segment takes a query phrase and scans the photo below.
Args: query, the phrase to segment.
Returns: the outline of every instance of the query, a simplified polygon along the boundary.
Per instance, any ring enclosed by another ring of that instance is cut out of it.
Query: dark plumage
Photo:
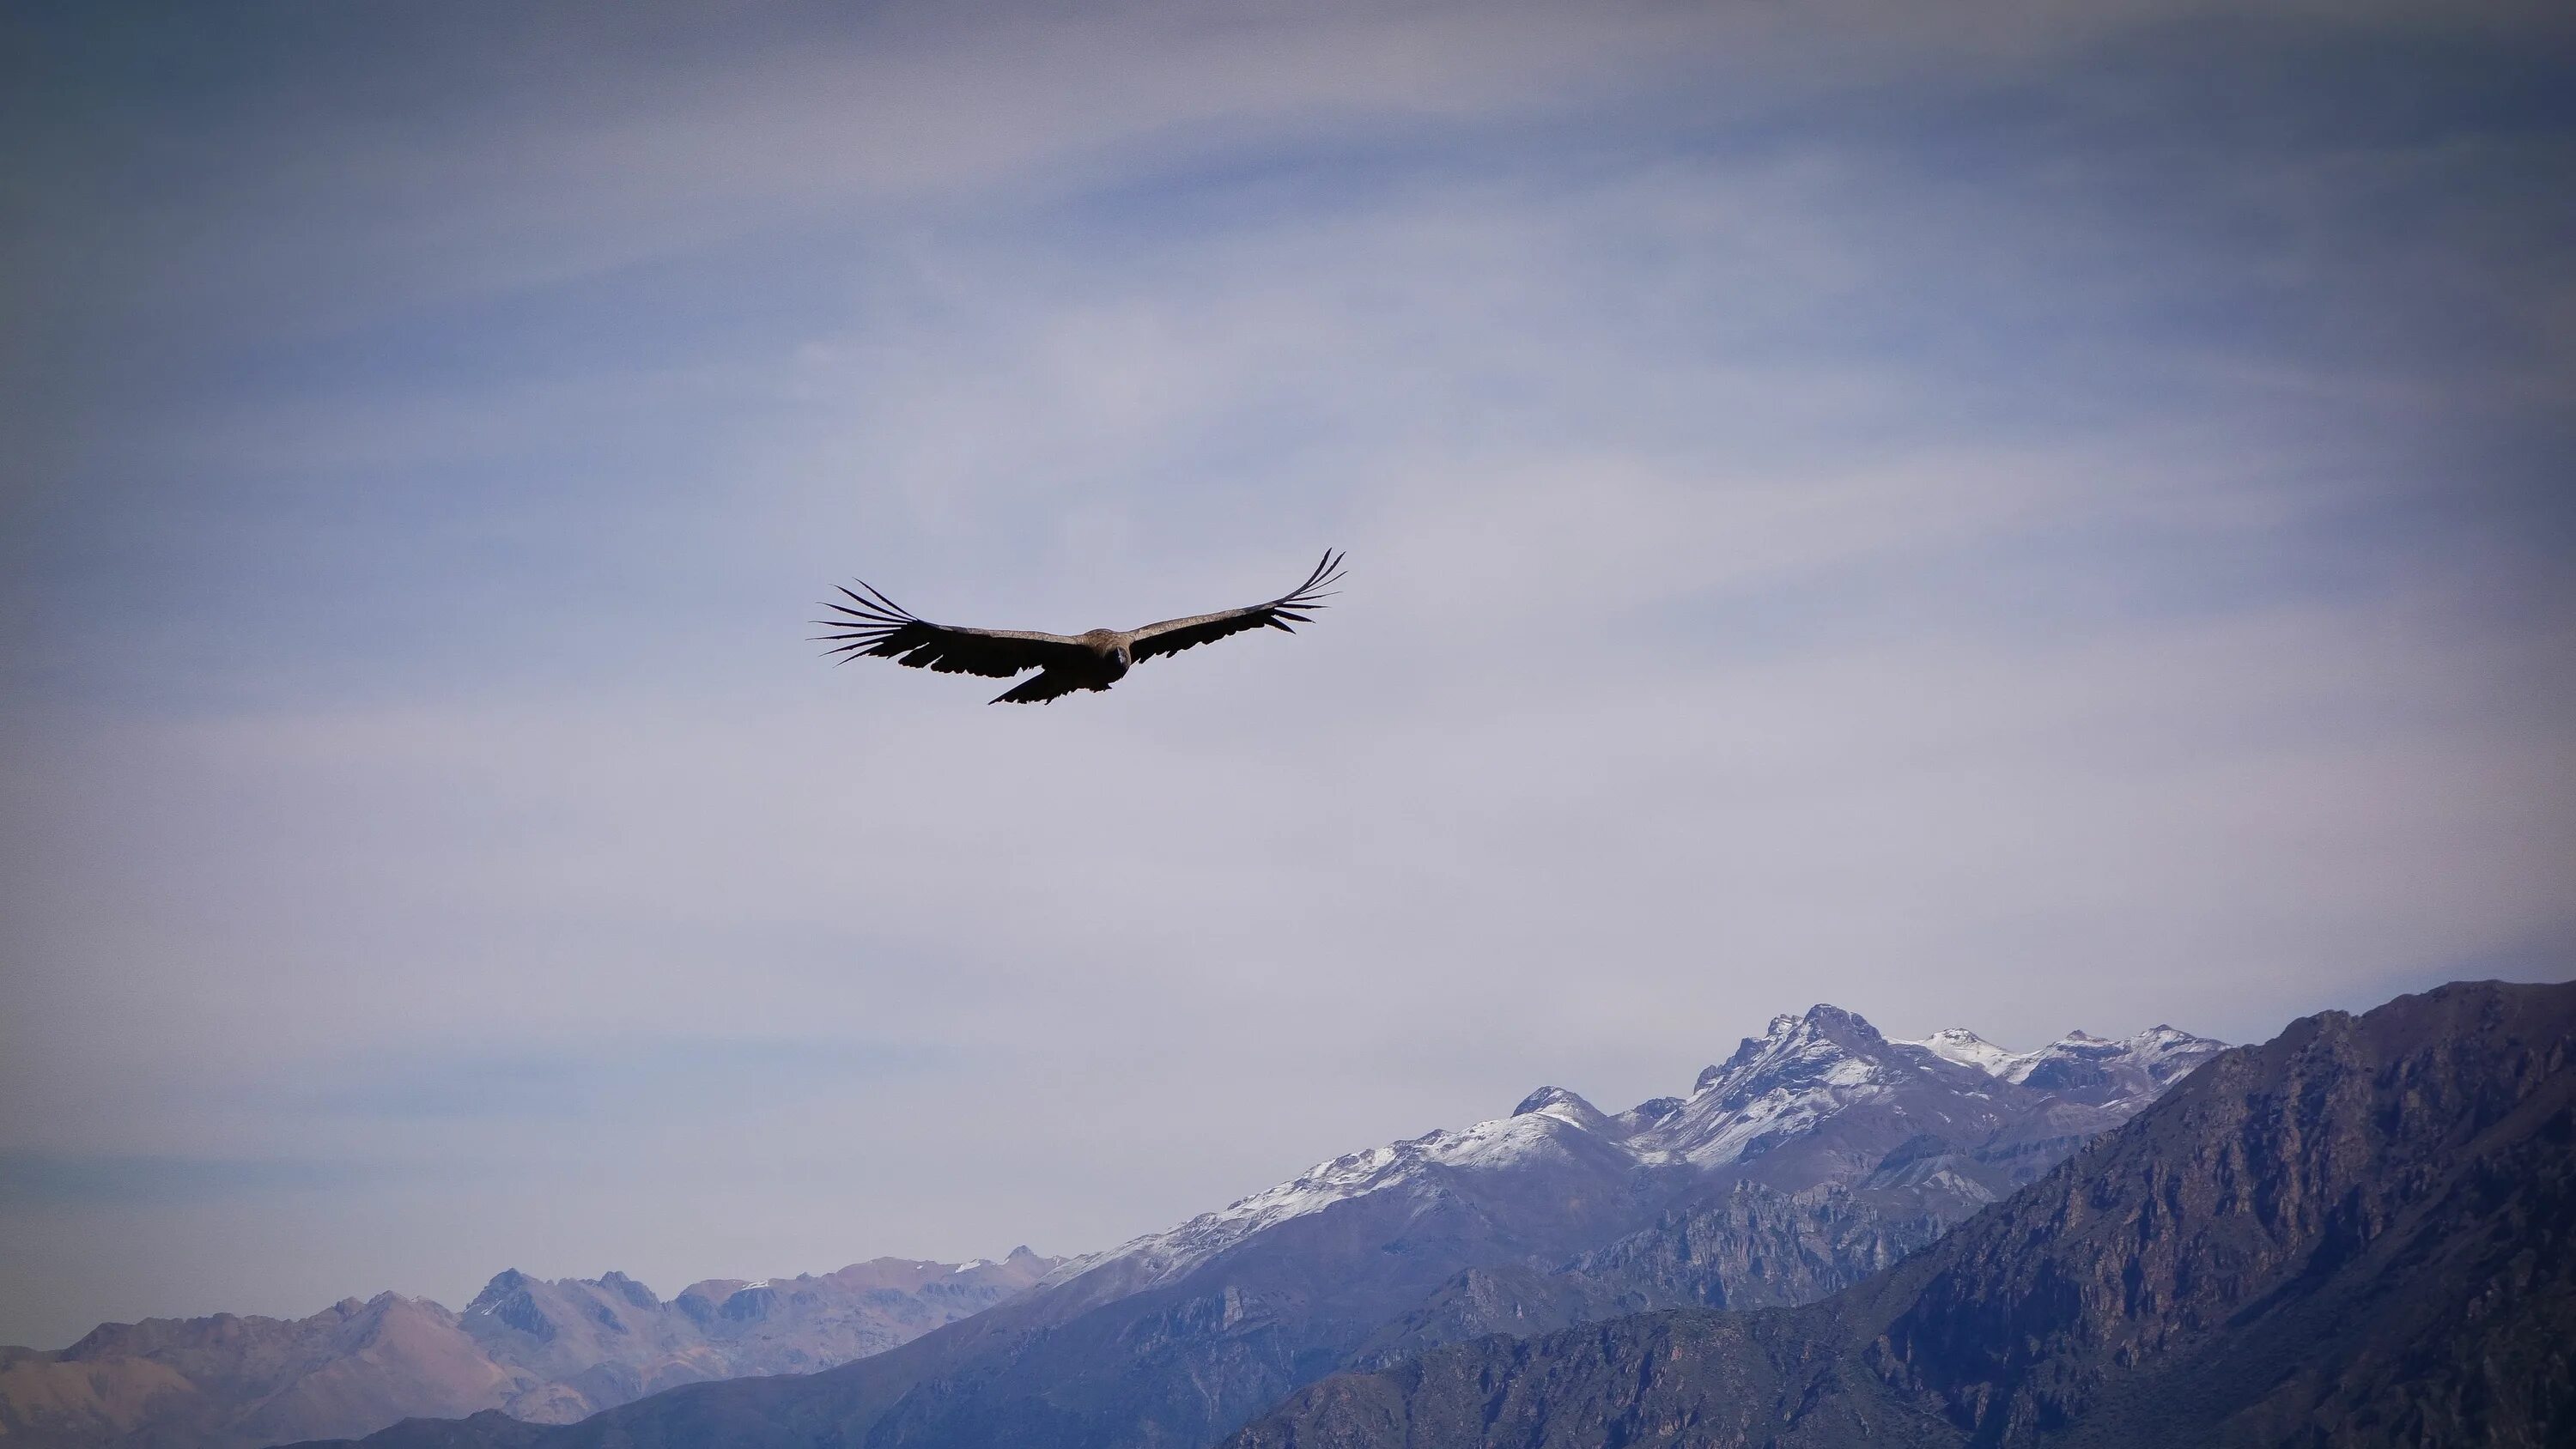
[[[1127,631],[1095,629],[1079,635],[970,628],[932,624],[918,618],[861,580],[857,592],[841,587],[848,604],[826,603],[843,618],[815,622],[833,632],[820,637],[843,662],[862,656],[888,657],[910,667],[1006,678],[1034,669],[1040,671],[990,702],[1047,702],[1075,690],[1105,691],[1139,662],[1265,626],[1293,633],[1292,623],[1308,622],[1328,586],[1342,578],[1342,555],[1329,550],[1308,578],[1288,594],[1261,604],[1158,622]]]

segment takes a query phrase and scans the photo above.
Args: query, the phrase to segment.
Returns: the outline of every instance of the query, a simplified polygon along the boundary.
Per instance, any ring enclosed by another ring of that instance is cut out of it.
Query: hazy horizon
[[[384,1288],[460,1306],[494,1271],[683,1282],[1113,1246],[1363,1146],[1498,1115],[1543,1082],[1615,1107],[1676,1090],[1776,1014],[1832,1001],[1902,1038],[1960,1025],[2014,1048],[2167,1024],[2236,1042],[2451,979],[2576,975],[2576,216],[2575,20],[2544,6],[1897,6],[1405,6],[814,7],[20,8],[0,21],[5,629],[0,635],[0,1342],[58,1348],[100,1321],[227,1312],[297,1316]],[[936,621],[1079,631],[1254,601],[1292,585],[1327,546],[1349,549],[1350,581],[1312,626],[1204,647],[1046,708],[987,707],[1000,683],[821,658],[815,601],[859,576]]]

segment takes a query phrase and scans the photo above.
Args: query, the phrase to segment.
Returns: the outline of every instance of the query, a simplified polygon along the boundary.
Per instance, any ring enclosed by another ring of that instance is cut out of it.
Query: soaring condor
[[[1077,690],[1105,691],[1138,663],[1265,626],[1293,633],[1292,623],[1307,623],[1329,586],[1343,578],[1342,555],[1330,550],[1300,586],[1277,599],[1234,609],[1167,620],[1126,631],[1096,629],[1077,635],[937,625],[921,620],[861,580],[857,592],[840,588],[848,604],[826,603],[842,618],[814,622],[832,632],[819,636],[843,662],[862,656],[891,657],[905,666],[1002,678],[1039,670],[990,702],[1043,703]]]

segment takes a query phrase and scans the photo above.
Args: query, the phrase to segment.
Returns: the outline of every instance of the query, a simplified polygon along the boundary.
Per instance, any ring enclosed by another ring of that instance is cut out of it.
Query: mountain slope
[[[1888,1039],[1853,1013],[1824,1006],[1782,1018],[1701,1075],[1692,1092],[1610,1115],[1559,1087],[1534,1092],[1512,1116],[1347,1155],[1222,1209],[1061,1268],[1029,1296],[891,1351],[814,1377],[691,1386],[549,1432],[496,1420],[400,1426],[374,1445],[916,1445],[1190,1446],[1212,1443],[1297,1388],[1350,1363],[1489,1328],[1508,1295],[1482,1291],[1478,1271],[1547,1299],[1555,1316],[1531,1322],[1526,1301],[1510,1305],[1520,1323],[1574,1321],[1641,1302],[1798,1301],[1865,1276],[1967,1212],[1995,1200],[2131,1110],[2125,1097],[2082,1102]]]
[[[1732,1190],[1668,1212],[1654,1224],[1549,1272],[1517,1265],[1472,1268],[1454,1276],[1414,1310],[1379,1330],[1348,1359],[1352,1367],[1382,1367],[1441,1344],[1497,1333],[1524,1336],[1660,1308],[1792,1306],[1817,1300],[1871,1277],[1938,1238],[1953,1219],[1933,1210],[1902,1213],[1838,1187],[1795,1196],[1740,1182]]]
[[[1028,1288],[1058,1262],[1021,1249],[1004,1262],[957,1265],[882,1258],[825,1275],[762,1281],[708,1280],[666,1303],[626,1275],[545,1281],[510,1270],[496,1276],[462,1313],[387,1292],[364,1302],[352,1299],[300,1321],[231,1316],[104,1325],[59,1353],[0,1348],[0,1440],[23,1449],[59,1446],[257,1446],[325,1434],[363,1434],[409,1417],[465,1415],[492,1408],[526,1420],[565,1423],[673,1385],[744,1375],[808,1372],[881,1351],[1000,1302]]]
[[[1232,1449],[1389,1449],[1401,1445],[1819,1445],[2554,1444],[2576,1431],[2576,987],[2484,983],[2399,999],[2358,1019],[2331,1012],[2210,1063],[2137,1119],[1893,1271],[1825,1302],[1788,1311],[1642,1314],[1532,1340],[1487,1339],[1437,1350],[1389,1370],[1333,1378],[1303,1392],[1233,1441]]]

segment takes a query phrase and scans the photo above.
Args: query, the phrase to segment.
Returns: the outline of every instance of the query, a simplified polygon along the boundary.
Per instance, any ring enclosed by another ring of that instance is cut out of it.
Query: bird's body
[[[841,589],[849,604],[826,604],[844,618],[817,622],[834,632],[820,637],[844,660],[865,656],[894,658],[905,666],[1002,678],[1038,670],[991,702],[1048,702],[1068,692],[1107,690],[1139,662],[1263,626],[1294,633],[1290,623],[1308,622],[1325,586],[1340,578],[1340,556],[1329,551],[1304,583],[1281,598],[1246,607],[1162,621],[1131,630],[1094,629],[1078,635],[979,629],[931,624],[911,614],[862,581],[858,593]]]
[[[1127,634],[1107,629],[1094,629],[1070,638],[1084,649],[1087,657],[1072,657],[1044,667],[1040,673],[991,702],[1050,702],[1057,695],[1081,690],[1103,692],[1127,674],[1133,666],[1133,657],[1127,649]]]

